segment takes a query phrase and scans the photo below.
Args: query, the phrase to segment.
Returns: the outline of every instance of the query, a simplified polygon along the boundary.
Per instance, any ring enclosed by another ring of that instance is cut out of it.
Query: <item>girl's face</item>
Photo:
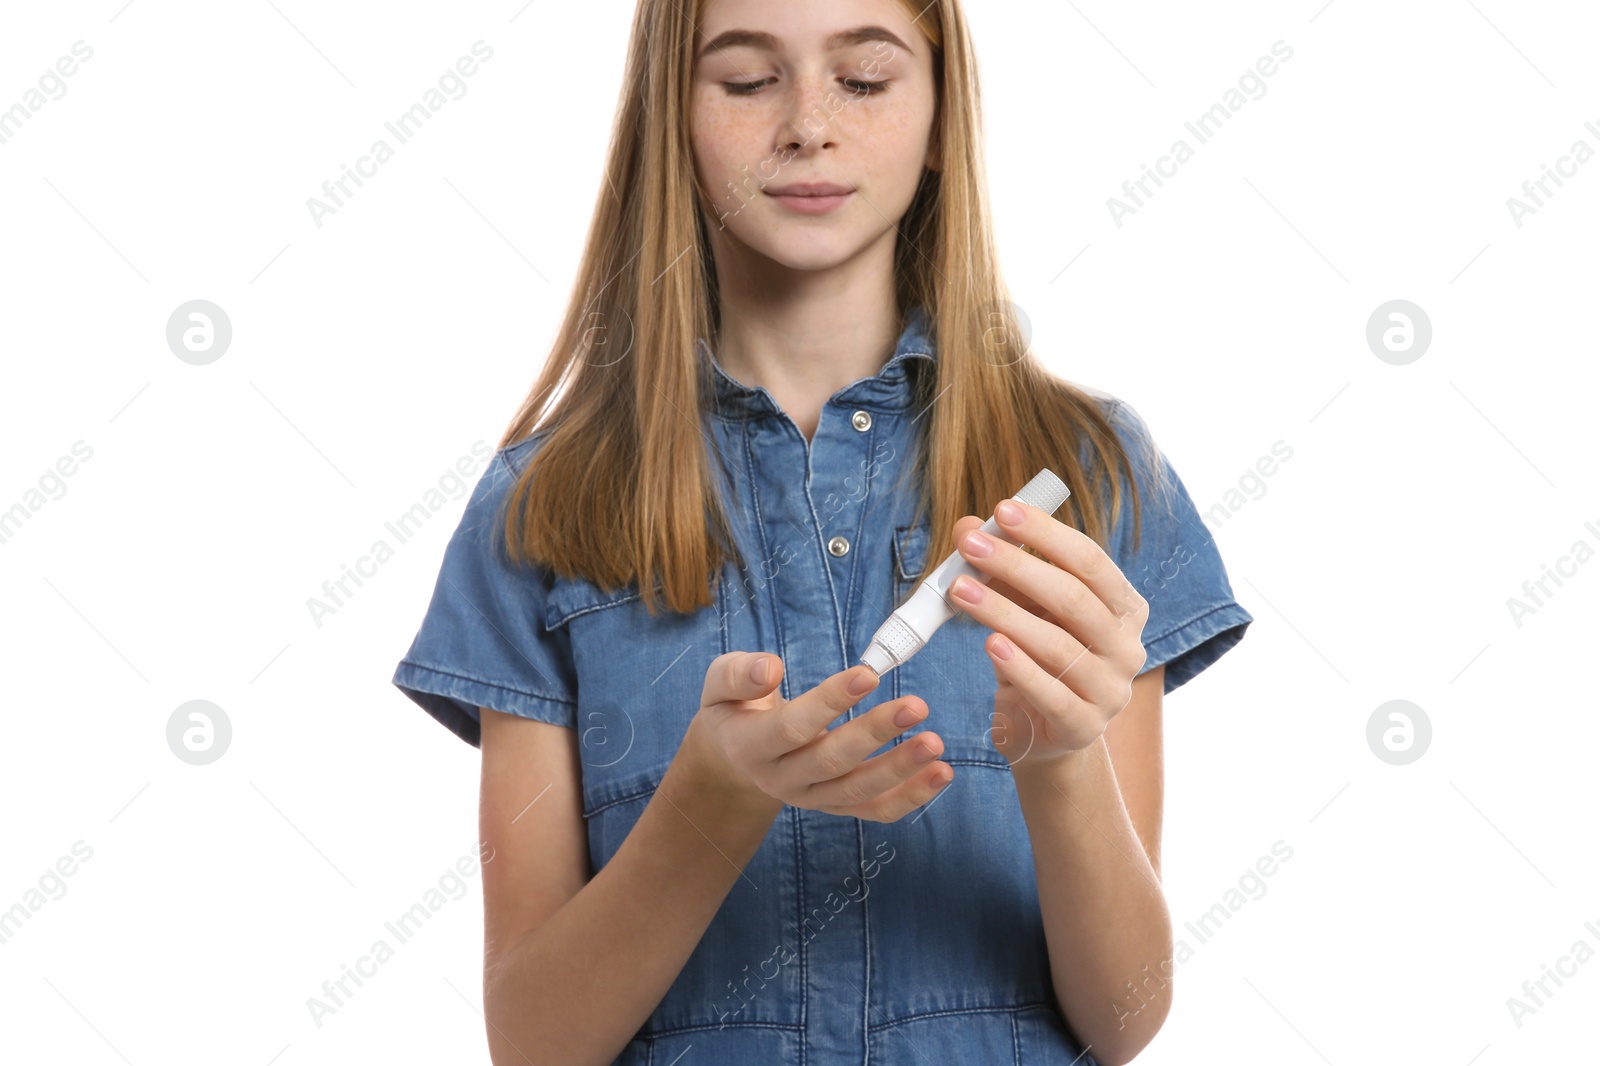
[[[880,240],[893,240],[894,229],[912,201],[925,165],[937,163],[932,138],[936,109],[931,47],[896,0],[705,0],[691,94],[690,127],[696,173],[714,204],[708,223],[715,252],[741,258],[751,252],[793,270],[823,270],[845,262]],[[839,186],[846,193],[840,198],[780,197],[786,187],[805,184]]]

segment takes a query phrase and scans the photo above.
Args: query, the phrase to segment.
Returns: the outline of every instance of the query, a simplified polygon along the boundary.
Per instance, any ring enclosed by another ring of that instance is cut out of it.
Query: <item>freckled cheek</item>
[[[912,105],[883,107],[869,116],[864,115],[856,121],[851,131],[854,137],[873,146],[873,150],[865,156],[867,170],[881,182],[892,181],[898,183],[919,178],[921,165],[926,155],[929,130],[929,117],[920,109]]]
[[[692,131],[694,147],[704,178],[718,185],[742,175],[744,166],[754,170],[774,149],[776,145],[765,143],[772,138],[770,127],[750,112],[708,107],[695,121]]]
[[[891,135],[903,139],[925,139],[932,130],[932,113],[922,102],[911,99],[904,98],[883,109],[882,121],[887,131],[892,131]]]

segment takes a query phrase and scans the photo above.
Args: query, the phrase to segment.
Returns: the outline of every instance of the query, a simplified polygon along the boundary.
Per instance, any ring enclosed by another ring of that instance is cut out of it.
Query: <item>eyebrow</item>
[[[874,41],[885,41],[907,52],[915,54],[913,49],[888,29],[881,26],[869,25],[833,33],[824,43],[825,50],[832,51]],[[776,52],[781,46],[780,38],[765,32],[741,29],[731,29],[720,34],[705,45],[696,56],[701,59],[710,52],[726,48],[745,46]]]

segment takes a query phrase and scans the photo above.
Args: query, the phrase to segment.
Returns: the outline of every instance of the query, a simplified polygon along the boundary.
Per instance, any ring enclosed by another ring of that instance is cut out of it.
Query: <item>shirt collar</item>
[[[935,350],[932,322],[923,307],[915,306],[909,311],[907,324],[898,339],[892,356],[874,376],[858,379],[834,393],[830,401],[891,410],[905,410],[913,402],[913,391],[907,370],[909,361],[914,359],[935,360]],[[709,365],[716,407],[719,413],[735,417],[744,415],[775,414],[781,410],[765,387],[742,384],[725,371],[703,337],[697,340],[697,354],[702,367]]]

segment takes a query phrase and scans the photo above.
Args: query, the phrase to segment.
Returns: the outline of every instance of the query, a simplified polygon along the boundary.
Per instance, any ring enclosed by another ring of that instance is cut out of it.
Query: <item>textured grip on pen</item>
[[[1070,491],[1060,478],[1046,467],[1027,483],[1013,498],[1038,508],[1052,515],[1070,495]]]
[[[872,636],[872,647],[867,648],[867,655],[862,656],[862,661],[880,674],[899,665],[922,650],[923,640],[899,615],[890,615]],[[883,663],[883,655],[874,655],[874,648],[885,651],[891,663]]]
[[[898,614],[892,614],[889,618],[874,636],[873,642],[883,647],[893,658],[896,664],[903,663],[923,645],[923,640]]]

